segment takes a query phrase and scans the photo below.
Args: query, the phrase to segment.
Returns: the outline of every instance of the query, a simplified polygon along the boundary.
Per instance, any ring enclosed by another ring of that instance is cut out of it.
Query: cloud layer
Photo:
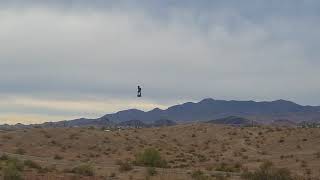
[[[318,105],[320,101],[319,96],[320,85],[317,81],[320,74],[319,68],[320,26],[317,22],[319,18],[319,1],[247,1],[184,1],[139,1],[140,3],[132,1],[69,1],[65,0],[45,1],[13,1],[0,1],[0,97],[2,97],[0,122],[16,123],[21,116],[21,122],[26,122],[25,117],[29,117],[28,122],[65,119],[84,116],[92,117],[127,108],[139,108],[148,110],[158,106],[163,108],[178,102],[198,100],[202,98],[258,100],[288,99],[304,104]],[[136,88],[138,84],[143,86],[144,99],[135,99]]]

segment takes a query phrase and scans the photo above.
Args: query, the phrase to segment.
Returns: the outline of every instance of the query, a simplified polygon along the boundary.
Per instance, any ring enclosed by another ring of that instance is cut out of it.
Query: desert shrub
[[[247,159],[250,158],[246,155],[243,155],[242,158],[243,159]]]
[[[45,168],[40,167],[42,168],[36,170],[38,170],[38,173],[47,174],[45,173],[53,172],[53,170],[56,170],[54,168],[50,167],[43,167]]]
[[[22,178],[21,171],[14,165],[16,164],[8,164],[5,168],[4,166],[3,173],[3,179],[6,180],[22,180]]]
[[[114,172],[112,172],[109,177],[113,178],[116,177],[116,173]]]
[[[30,168],[37,169],[39,170],[43,168],[37,163],[31,160],[25,160],[24,163],[24,165]]]
[[[268,180],[272,179],[279,180],[294,180],[294,179],[291,174],[287,169],[283,169],[275,168],[271,162],[266,162],[262,164],[259,169],[258,169],[254,172],[246,172],[241,175],[242,179],[249,180]]]
[[[9,158],[9,156],[5,154],[4,154],[0,157],[0,161],[7,161]]]
[[[6,155],[2,155],[0,158],[0,169],[2,172],[2,178],[5,180],[18,180],[22,179],[21,172],[24,168],[24,164],[22,162],[15,158],[10,157]]]
[[[21,148],[17,148],[19,149],[16,149],[15,153],[21,155],[25,154],[27,152],[23,149]]]
[[[94,174],[94,170],[92,166],[88,164],[82,164],[84,165],[80,165],[73,168],[71,172],[76,174],[88,176],[93,176]]]
[[[131,151],[135,148],[132,146],[128,146],[124,149],[127,151]]]
[[[218,165],[215,170],[217,171],[230,172],[239,172],[241,168],[241,164],[237,163],[233,165],[229,165],[225,163],[222,163]]]
[[[308,166],[307,162],[303,160],[302,162],[301,160],[301,167],[304,168],[308,167]]]
[[[208,159],[205,155],[199,154],[197,154],[197,156],[200,162],[204,162],[209,160]]]
[[[43,131],[44,137],[49,139],[49,138],[53,137],[45,131]]]
[[[0,163],[2,166],[2,167],[6,168],[4,167],[13,167],[19,171],[22,171],[24,168],[24,164],[19,160],[18,159],[7,156],[6,156],[2,158],[6,160],[1,160]]]
[[[149,167],[145,170],[147,170],[147,174],[150,176],[153,176],[157,174],[157,172],[155,168],[153,167]]]
[[[208,180],[209,179],[202,171],[198,170],[193,172],[192,172],[191,176],[193,180]]]
[[[148,148],[150,149],[145,149],[145,151],[144,152],[137,155],[135,161],[133,162],[137,165],[153,167],[165,167],[167,166],[167,162],[162,158],[160,154],[157,150],[153,148]]]
[[[2,139],[9,140],[10,140],[14,138],[10,135],[6,134],[2,136]]]
[[[74,139],[78,139],[78,134],[77,133],[73,133],[69,135],[69,139],[73,139],[72,140]]]
[[[63,157],[57,154],[55,154],[54,157],[55,160],[62,160],[63,158]]]
[[[49,142],[53,145],[58,145],[58,143],[54,140],[53,140]]]
[[[214,178],[215,176],[215,180],[228,180],[231,178],[229,176],[231,175],[226,175],[218,174],[213,176]]]
[[[132,165],[127,161],[125,162],[120,161],[119,163],[118,161],[118,163],[120,167],[119,166],[119,171],[122,172],[129,171],[133,169]]]

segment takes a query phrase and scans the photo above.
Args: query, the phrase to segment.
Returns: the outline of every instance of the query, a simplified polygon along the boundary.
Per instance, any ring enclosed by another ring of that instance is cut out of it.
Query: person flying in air
[[[137,97],[142,97],[142,92],[141,94],[142,90],[142,89],[139,85],[138,88],[138,93]]]

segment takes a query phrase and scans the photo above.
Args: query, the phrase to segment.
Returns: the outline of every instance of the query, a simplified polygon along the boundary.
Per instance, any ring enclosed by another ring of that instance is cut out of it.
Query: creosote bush
[[[18,154],[23,155],[27,152],[23,149],[21,148],[17,148],[19,149],[16,149],[15,153]]]
[[[150,176],[155,176],[157,173],[156,169],[153,167],[149,167],[145,170],[147,170],[147,174]]]
[[[295,179],[291,174],[289,170],[285,169],[275,168],[271,162],[266,162],[262,164],[259,169],[258,169],[254,172],[246,172],[242,174],[241,178],[245,180],[269,180],[273,179],[278,180],[295,180]]]
[[[33,161],[29,160],[25,160],[24,163],[24,165],[30,168],[37,169],[37,170],[41,170],[42,168],[39,164]]]
[[[92,166],[88,164],[82,164],[84,165],[80,165],[73,168],[71,172],[77,174],[87,176],[93,176],[94,174],[94,170]]]
[[[236,163],[232,165],[224,163],[222,163],[218,165],[215,170],[217,171],[232,172],[240,172],[241,168],[241,164],[240,163]]]
[[[63,156],[56,154],[54,156],[55,161],[56,160],[60,160],[64,159]]]
[[[2,172],[3,180],[22,180],[22,177],[21,172],[22,172],[24,168],[24,164],[22,162],[15,158],[12,158],[6,155],[2,155],[0,158],[0,169]]]
[[[3,173],[3,180],[21,180],[23,179],[21,173],[21,171],[13,164],[8,164],[5,168],[4,166]]]
[[[137,155],[136,154],[136,158],[134,162],[137,165],[141,166],[156,167],[160,167],[162,168],[167,167],[167,163],[166,160],[163,159],[160,154],[156,149],[152,148],[148,148],[147,150],[146,148],[144,152]]]
[[[191,174],[191,178],[194,180],[209,180],[209,176],[208,178],[202,171],[198,170],[196,171],[195,171]]]
[[[129,171],[133,169],[132,165],[127,161],[123,162],[124,161],[119,161],[118,164],[120,167],[119,166],[119,171],[122,172]]]

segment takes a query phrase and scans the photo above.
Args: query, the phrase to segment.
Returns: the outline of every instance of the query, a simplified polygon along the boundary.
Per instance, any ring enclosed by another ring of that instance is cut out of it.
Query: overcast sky
[[[280,99],[290,100],[305,105],[320,105],[320,12],[320,0],[314,0],[156,0],[11,0],[0,0],[0,123],[30,123],[61,120],[82,117],[97,117],[116,111],[131,108],[150,110],[156,107],[165,108],[170,105],[190,101],[198,101],[204,98],[266,101]],[[143,86],[143,98],[136,98],[136,85]]]

